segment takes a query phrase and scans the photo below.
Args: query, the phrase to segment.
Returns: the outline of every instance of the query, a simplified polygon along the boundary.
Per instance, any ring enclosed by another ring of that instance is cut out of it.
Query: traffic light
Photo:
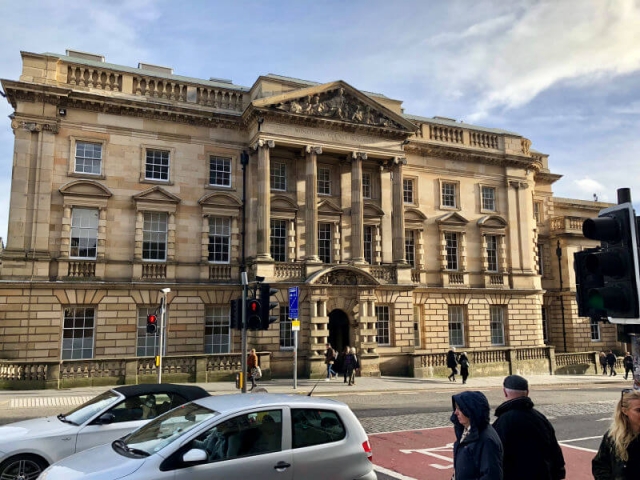
[[[601,250],[599,247],[574,253],[574,266],[576,282],[576,289],[578,312],[579,317],[588,317],[598,319],[606,318],[607,314],[602,308],[602,306],[592,303],[595,299],[589,298],[589,292],[593,289],[604,287],[604,282],[603,275],[598,272],[593,273],[588,270],[586,265],[588,256]]]
[[[148,334],[152,334],[156,333],[157,329],[157,321],[158,319],[156,314],[148,314],[147,317],[147,323],[146,330]]]
[[[279,303],[275,301],[271,301],[271,296],[275,295],[279,289],[271,288],[270,284],[260,284],[260,291],[261,311],[260,315],[261,321],[261,330],[268,330],[270,324],[277,321],[279,317],[271,315],[271,310],[278,307]]]
[[[235,299],[230,301],[230,328],[235,329],[242,330],[242,299]]]
[[[247,314],[246,312],[247,320],[247,328],[250,330],[256,330],[260,329],[261,322],[260,315],[261,310],[260,303],[257,299],[251,299],[247,301]]]
[[[577,284],[580,285],[578,303],[582,311],[590,311],[607,316],[612,323],[627,324],[640,324],[639,293],[638,288],[640,286],[636,218],[631,202],[626,202],[600,211],[598,218],[588,219],[583,223],[583,234],[588,238],[601,241],[601,247],[584,252],[580,252],[574,257],[579,266],[576,268]]]

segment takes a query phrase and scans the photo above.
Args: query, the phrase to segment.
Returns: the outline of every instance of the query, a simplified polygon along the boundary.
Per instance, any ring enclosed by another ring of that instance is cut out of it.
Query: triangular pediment
[[[485,216],[479,219],[477,223],[479,227],[485,228],[498,229],[502,229],[507,228],[508,224],[506,220],[499,216],[493,215],[489,216]]]
[[[336,204],[329,200],[323,200],[319,202],[317,207],[318,213],[339,215],[343,214],[343,210]]]
[[[404,131],[411,133],[416,130],[415,125],[343,81],[336,81],[330,83],[292,91],[279,95],[260,99],[253,102],[254,108],[284,112],[295,116],[314,117],[370,127],[376,127]]]
[[[405,222],[423,222],[427,219],[426,215],[419,210],[414,208],[407,208],[404,213]]]
[[[469,221],[456,212],[451,212],[442,216],[437,219],[437,223],[440,225],[455,226],[465,226]]]
[[[138,202],[142,201],[147,202],[168,203],[177,204],[181,202],[180,198],[172,194],[161,187],[155,186],[138,194],[133,196],[134,201]]]
[[[109,198],[113,195],[108,188],[97,182],[89,180],[77,180],[66,184],[59,189],[59,192],[64,196],[72,196]]]
[[[233,196],[229,194],[225,193],[211,193],[202,197],[198,202],[201,206],[205,206],[219,208],[241,208],[242,205],[240,201]]]
[[[378,205],[371,203],[365,203],[363,210],[363,216],[366,218],[370,218],[374,217],[375,218],[384,216],[384,212]]]
[[[285,196],[278,195],[271,198],[271,210],[279,211],[284,212],[297,212],[299,209],[297,205],[289,198]]]

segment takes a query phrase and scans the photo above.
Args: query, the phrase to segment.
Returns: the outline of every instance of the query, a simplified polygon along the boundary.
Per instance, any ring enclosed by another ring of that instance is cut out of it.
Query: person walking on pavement
[[[624,378],[626,381],[630,372],[633,379],[633,358],[629,352],[626,352],[625,356],[623,360],[623,365],[625,370],[625,374]]]
[[[258,365],[258,358],[256,353],[256,349],[252,348],[249,353],[247,357],[247,367],[249,379],[251,380],[252,385],[250,391],[256,387],[256,370],[255,370]]]
[[[458,372],[457,368],[458,364],[455,353],[455,348],[452,347],[447,353],[446,360],[447,368],[451,368],[451,373],[448,377],[449,381],[456,382],[455,376]]]
[[[503,451],[502,444],[498,435],[490,423],[490,410],[489,403],[485,395],[478,391],[466,391],[452,396],[454,411],[450,419],[453,424],[456,438],[453,448],[453,456],[454,476],[455,480],[503,480]]]
[[[617,374],[615,370],[615,366],[617,359],[615,355],[611,350],[610,349],[606,356],[607,365],[608,365],[610,373],[609,376],[616,376]]]
[[[464,352],[459,356],[458,361],[460,365],[460,373],[462,377],[462,383],[465,384],[467,379],[469,375],[469,369],[470,363],[468,359],[467,352]]]
[[[337,372],[342,372],[344,381],[344,383],[347,383],[348,374],[347,371],[346,359],[350,352],[350,347],[346,346],[342,352],[338,354],[335,364]]]
[[[599,355],[599,360],[602,370],[603,375],[606,375],[607,371],[607,360],[606,355],[604,351],[601,351]]]
[[[628,389],[623,389],[619,400],[615,408],[613,420],[609,429],[604,435],[597,453],[592,462],[592,473],[595,480],[626,480],[637,479],[640,468],[640,390]]]
[[[330,343],[326,343],[326,349],[324,354],[325,356],[325,363],[327,367],[327,376],[325,381],[329,381],[336,376],[336,372],[332,368],[335,362],[336,356],[335,350],[331,347]]]
[[[349,352],[345,358],[345,363],[346,375],[349,380],[348,386],[355,385],[355,373],[357,368],[359,368],[359,362],[356,355],[356,349],[353,347],[351,347]]]
[[[529,392],[528,381],[519,375],[510,375],[503,380],[503,392],[506,399],[495,411],[496,419],[493,426],[502,442],[504,453],[504,462],[503,466],[504,480],[557,480],[564,479],[566,475],[564,458],[553,427],[546,417],[534,408],[534,404],[528,396]]]

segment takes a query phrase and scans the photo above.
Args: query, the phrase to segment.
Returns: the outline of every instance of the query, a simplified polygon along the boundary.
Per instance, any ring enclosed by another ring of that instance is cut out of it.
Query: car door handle
[[[275,470],[284,470],[290,467],[292,465],[283,461],[279,461],[274,467]]]

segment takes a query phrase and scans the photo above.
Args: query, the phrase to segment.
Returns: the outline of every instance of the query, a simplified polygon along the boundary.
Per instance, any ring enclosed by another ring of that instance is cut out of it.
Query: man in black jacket
[[[504,480],[558,480],[566,478],[565,464],[562,452],[556,438],[554,429],[546,417],[536,410],[533,403],[529,397],[528,383],[526,379],[517,375],[511,375],[506,377],[503,383],[503,391],[507,400],[498,407],[495,412],[497,419],[493,425],[502,442],[504,450]]]

